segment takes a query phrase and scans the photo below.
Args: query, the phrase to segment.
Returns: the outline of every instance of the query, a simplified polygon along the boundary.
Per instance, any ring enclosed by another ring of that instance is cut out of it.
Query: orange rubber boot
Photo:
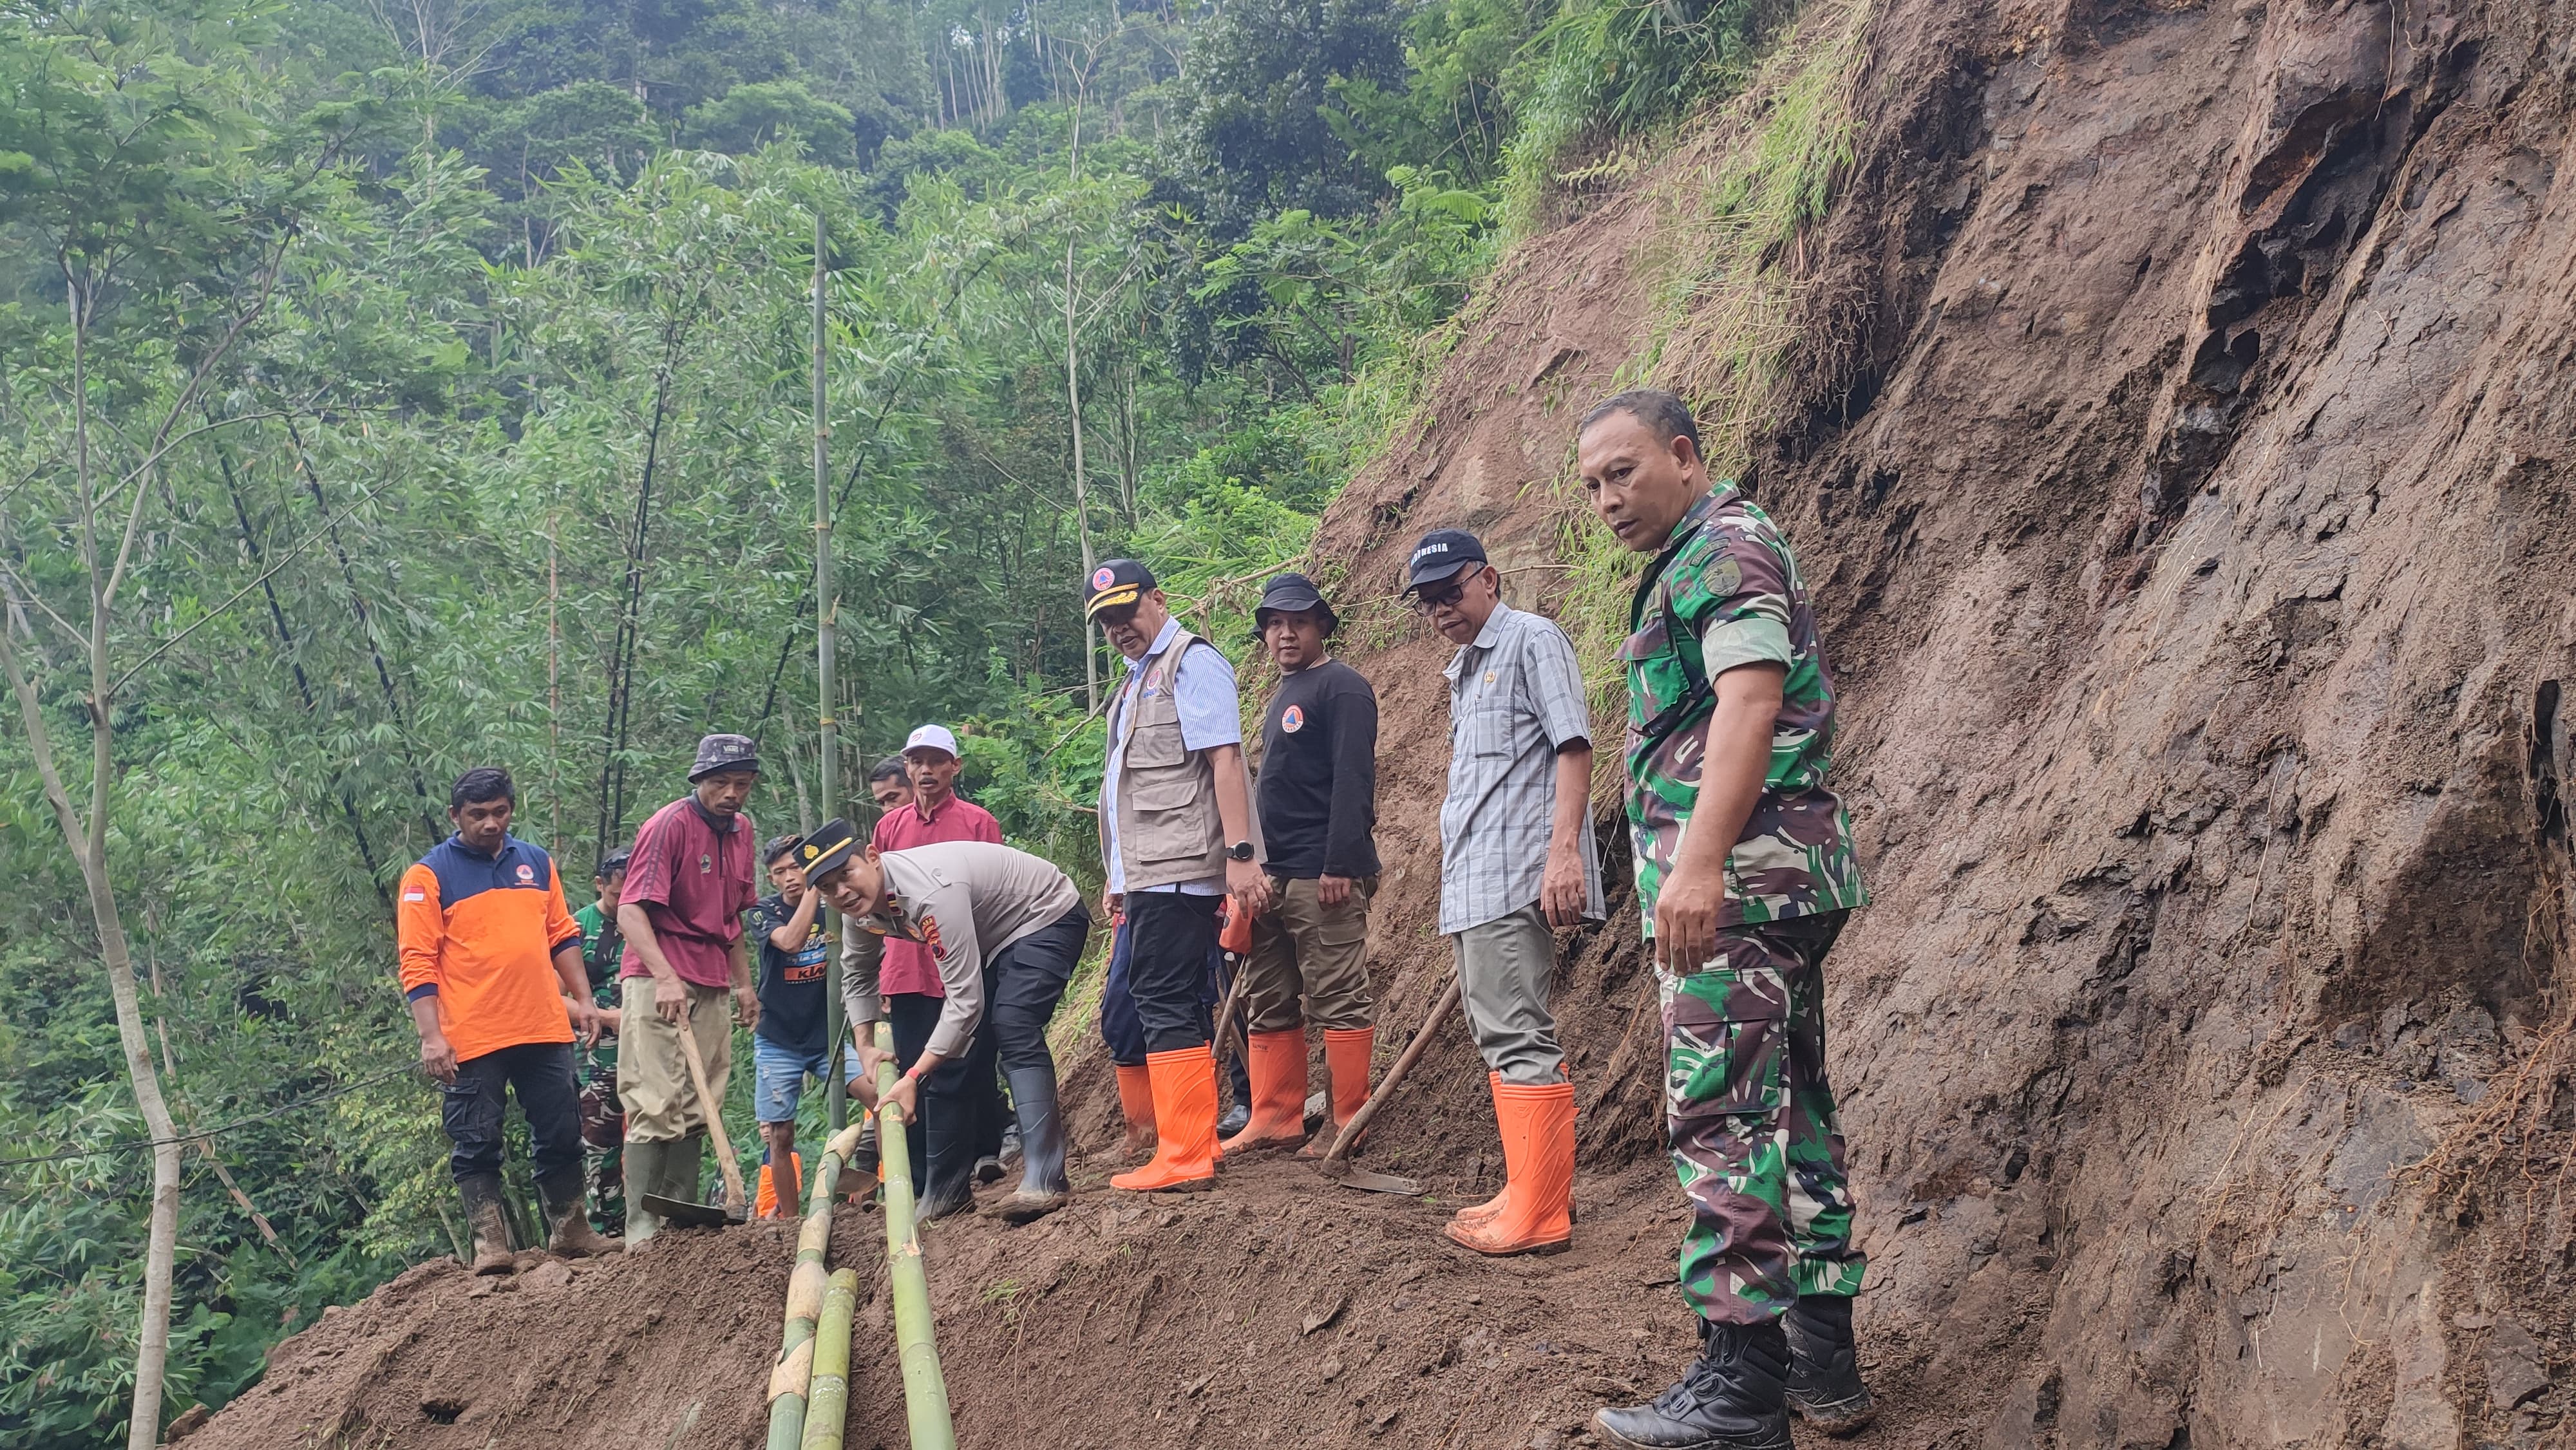
[[[1503,1083],[1496,1089],[1496,1108],[1501,1127],[1509,1183],[1505,1208],[1479,1224],[1451,1224],[1445,1231],[1454,1242],[1491,1256],[1558,1253],[1571,1244],[1570,1204],[1574,1162],[1573,1089],[1570,1083],[1527,1085]]]
[[[1118,1065],[1116,1071],[1121,1108],[1126,1126],[1122,1155],[1129,1163],[1142,1160],[1152,1153],[1155,1146],[1156,1116],[1149,1065],[1132,1066]]]
[[[1215,1186],[1218,1108],[1213,1055],[1207,1045],[1150,1054],[1148,1058],[1158,1139],[1153,1159],[1139,1169],[1111,1177],[1111,1187],[1131,1191],[1201,1191]]]
[[[1491,1219],[1504,1210],[1512,1196],[1512,1185],[1507,1173],[1506,1183],[1502,1191],[1483,1203],[1460,1209],[1452,1218],[1451,1224],[1461,1227],[1479,1225]],[[1496,1108],[1498,1125],[1502,1114],[1499,1104],[1502,1081],[1499,1072],[1489,1072],[1489,1088],[1497,1104]]]
[[[1307,1092],[1307,1060],[1303,1028],[1253,1034],[1248,1041],[1248,1070],[1251,1088],[1251,1116],[1243,1130],[1220,1143],[1220,1154],[1230,1156],[1258,1149],[1296,1145],[1304,1139],[1303,1107]]]
[[[1332,1115],[1337,1130],[1348,1123],[1366,1103],[1370,1090],[1369,1079],[1374,1040],[1374,1028],[1328,1029],[1324,1032],[1326,1061],[1331,1075]]]
[[[1340,1131],[1366,1102],[1369,1091],[1369,1071],[1374,1039],[1374,1029],[1328,1029],[1324,1031],[1326,1061],[1330,1074],[1332,1132],[1319,1131],[1299,1155],[1305,1158],[1319,1158],[1327,1154],[1339,1136]]]

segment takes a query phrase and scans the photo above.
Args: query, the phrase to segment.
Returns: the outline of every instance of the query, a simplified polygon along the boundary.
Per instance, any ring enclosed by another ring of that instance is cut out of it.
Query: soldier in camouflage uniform
[[[581,1129],[588,1168],[595,1227],[604,1234],[622,1235],[625,1217],[622,1190],[623,1109],[616,1091],[617,1043],[615,1033],[620,1013],[618,974],[624,945],[614,919],[629,855],[621,849],[602,858],[594,883],[598,899],[572,915],[582,932],[582,953],[594,1000],[608,1026],[584,1054],[580,1072]]]
[[[1710,483],[1689,409],[1674,394],[1646,391],[1615,396],[1583,419],[1578,462],[1595,510],[1629,548],[1653,555],[1632,599],[1630,636],[1619,651],[1629,685],[1628,806],[1643,931],[1657,963],[1666,1037],[1666,1099],[1673,1160],[1694,1214],[1680,1253],[1678,1285],[1703,1324],[1703,1353],[1681,1382],[1650,1405],[1602,1411],[1596,1423],[1613,1443],[1634,1446],[1786,1450],[1791,1409],[1831,1435],[1856,1431],[1874,1412],[1858,1376],[1849,1313],[1866,1265],[1852,1243],[1853,1208],[1833,1095],[1825,1074],[1822,963],[1850,910],[1867,902],[1842,804],[1825,786],[1832,742],[1834,690],[1803,581],[1778,525],[1727,482]]]

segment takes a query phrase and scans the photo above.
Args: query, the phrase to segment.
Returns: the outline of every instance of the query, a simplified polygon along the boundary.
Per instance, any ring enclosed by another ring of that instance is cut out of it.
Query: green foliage
[[[1648,135],[1688,114],[1694,107],[1740,90],[1764,41],[1799,8],[1794,0],[1570,0],[1532,41],[1515,81],[1519,127],[1508,144],[1505,191],[1518,231],[1531,231],[1544,221],[1546,202],[1561,186],[1605,175],[1600,154],[1624,138]]]

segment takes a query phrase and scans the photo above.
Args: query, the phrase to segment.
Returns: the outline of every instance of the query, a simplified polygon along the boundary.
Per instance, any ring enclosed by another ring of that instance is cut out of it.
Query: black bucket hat
[[[1259,636],[1266,628],[1268,614],[1273,611],[1286,612],[1319,611],[1322,616],[1325,636],[1330,637],[1338,628],[1338,617],[1322,597],[1320,590],[1310,578],[1302,573],[1288,572],[1271,577],[1265,584],[1261,598],[1254,611],[1255,636]]]

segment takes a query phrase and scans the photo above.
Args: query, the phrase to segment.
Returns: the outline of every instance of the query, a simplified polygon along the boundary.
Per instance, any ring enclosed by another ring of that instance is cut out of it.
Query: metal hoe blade
[[[722,1227],[743,1221],[723,1207],[669,1198],[658,1194],[645,1193],[638,1196],[640,1205],[673,1225],[692,1228]]]

